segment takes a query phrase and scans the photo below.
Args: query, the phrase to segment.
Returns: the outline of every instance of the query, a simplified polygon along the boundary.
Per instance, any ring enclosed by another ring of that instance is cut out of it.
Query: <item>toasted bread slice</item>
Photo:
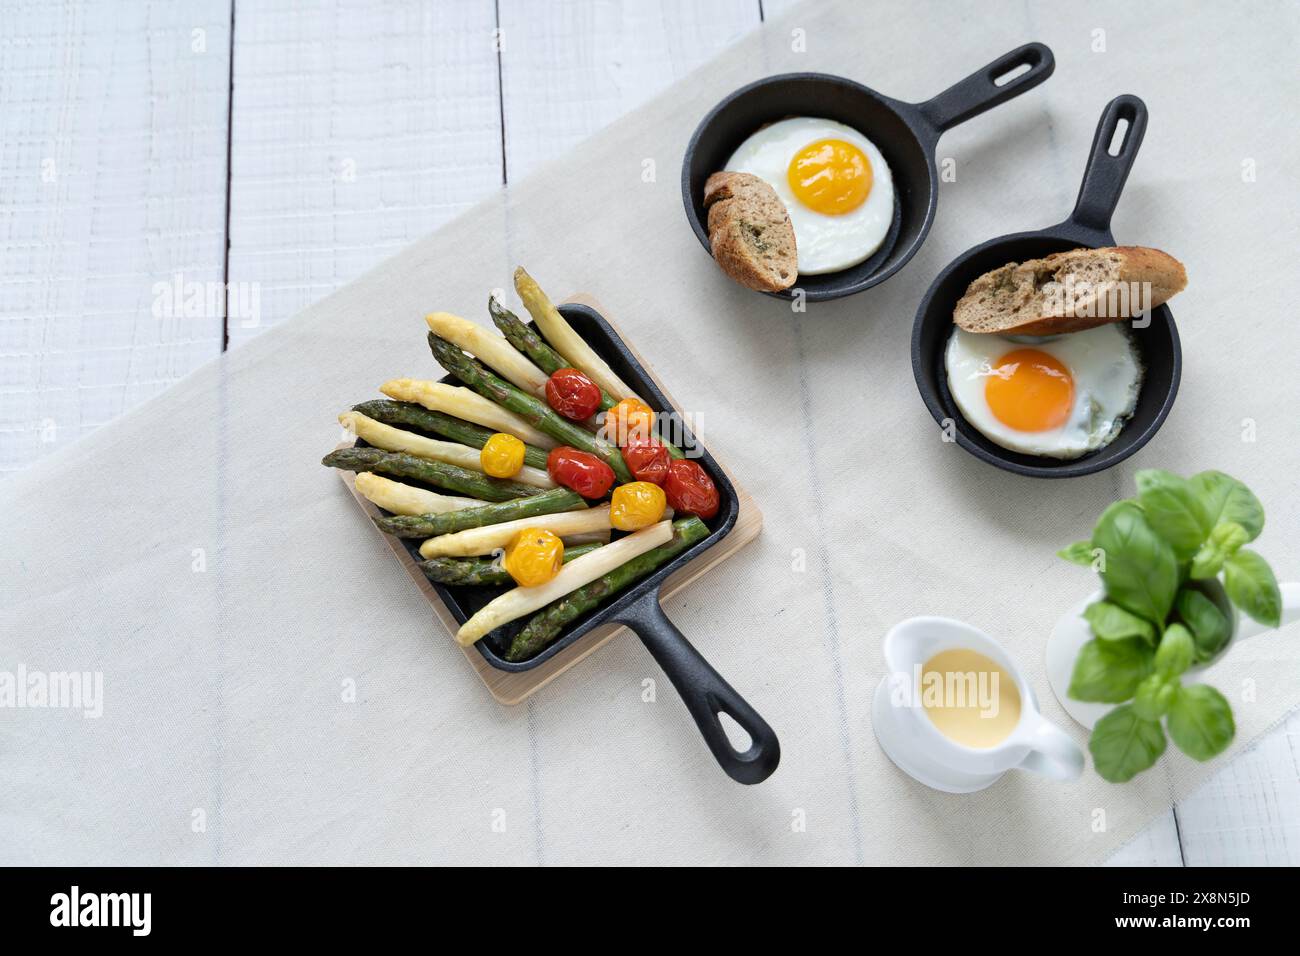
[[[724,272],[741,285],[761,291],[781,291],[793,285],[798,275],[795,236],[787,208],[770,185],[753,174],[723,171],[712,174],[706,182],[704,204],[708,212],[708,228],[712,254]]]
[[[1162,304],[1186,286],[1186,273],[1182,263],[1160,250],[1144,247],[1109,247],[1097,249],[1080,248],[1021,263],[1012,262],[974,279],[954,310],[954,323],[966,332],[981,333],[1045,335],[1080,331],[1133,317]]]

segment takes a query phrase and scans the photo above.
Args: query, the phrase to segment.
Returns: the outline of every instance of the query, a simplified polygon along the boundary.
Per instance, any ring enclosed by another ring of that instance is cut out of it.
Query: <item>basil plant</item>
[[[1088,747],[1099,775],[1119,784],[1152,766],[1166,749],[1166,733],[1184,753],[1202,762],[1224,752],[1236,729],[1230,704],[1219,691],[1204,683],[1183,684],[1182,676],[1189,668],[1214,658],[1232,637],[1231,605],[1263,624],[1277,627],[1281,619],[1281,596],[1273,571],[1260,555],[1244,547],[1260,534],[1265,520],[1261,503],[1245,485],[1222,472],[1206,471],[1187,479],[1155,469],[1136,472],[1137,497],[1112,503],[1100,517],[1089,540],[1076,542],[1058,553],[1068,560],[1098,571],[1105,593],[1084,612],[1094,638],[1083,646],[1075,663],[1068,694],[1079,701],[1119,704],[1094,726]]]

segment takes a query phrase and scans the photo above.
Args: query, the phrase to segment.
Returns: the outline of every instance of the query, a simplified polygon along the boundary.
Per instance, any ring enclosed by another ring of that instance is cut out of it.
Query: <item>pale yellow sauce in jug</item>
[[[921,679],[921,702],[928,716],[939,731],[954,742],[973,748],[991,748],[1003,742],[1012,732],[1021,717],[1021,697],[1014,679],[998,664],[983,654],[967,649],[951,649],[936,654],[923,665]]]

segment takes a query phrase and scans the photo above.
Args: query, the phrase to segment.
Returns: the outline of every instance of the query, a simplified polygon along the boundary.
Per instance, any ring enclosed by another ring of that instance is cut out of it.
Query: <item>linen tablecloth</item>
[[[1299,325],[1293,311],[1300,131],[1284,118],[1300,97],[1294,55],[1296,8],[1110,3],[1056,5],[847,2],[798,7],[553,165],[501,193],[331,297],[188,378],[159,398],[8,482],[0,525],[0,670],[103,672],[102,717],[52,708],[0,709],[0,863],[1079,863],[1099,860],[1213,770],[1173,751],[1131,784],[1055,783],[1015,773],[975,796],[940,795],[904,777],[881,753],[870,730],[870,696],[883,671],[879,641],[893,622],[924,612],[962,618],[1001,639],[1033,681],[1046,714],[1071,728],[1044,680],[1043,643],[1057,615],[1095,585],[1089,573],[1055,558],[1144,467],[1226,470],[1249,483],[1266,505],[1269,524],[1257,545],[1284,580],[1300,576],[1296,496]],[[487,322],[483,304],[521,262],[555,295],[582,288],[597,296],[699,424],[704,441],[752,492],[767,520],[759,539],[667,604],[668,614],[781,735],[783,763],[763,786],[741,787],[720,773],[664,677],[635,638],[619,639],[515,709],[494,702],[334,474],[318,463],[340,436],[334,416],[391,377],[439,375],[424,343],[423,313],[442,308]],[[1163,247],[1187,263],[1190,285],[1172,304],[1184,343],[1183,387],[1164,430],[1132,460],[1106,473],[1060,483],[1006,475],[944,441],[915,391],[908,355],[912,317],[927,283],[956,253],[991,236],[1056,223],[1070,211],[1095,124],[1106,101],[1130,91],[1149,105],[1150,128],[1113,224],[1120,241]],[[841,73],[899,99],[921,100],[1029,39],[1049,43],[1059,64],[1047,84],[944,135],[938,156],[955,160],[929,241],[907,268],[876,290],[800,312],[728,283],[698,246],[681,213],[679,162],[693,126],[722,95],[759,76],[798,69]],[[1300,703],[1300,637],[1294,628],[1244,644],[1209,677],[1234,703],[1238,751]]]

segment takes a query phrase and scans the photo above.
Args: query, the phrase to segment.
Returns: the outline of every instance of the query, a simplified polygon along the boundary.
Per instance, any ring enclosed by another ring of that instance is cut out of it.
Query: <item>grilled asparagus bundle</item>
[[[511,588],[483,607],[460,628],[456,639],[466,646],[509,621],[532,615],[510,646],[506,659],[520,662],[540,652],[579,616],[640,580],[708,535],[708,528],[694,515],[673,522],[670,508],[657,521],[610,543],[611,505],[589,506],[578,492],[556,485],[547,470],[548,451],[563,443],[594,455],[611,467],[619,485],[634,480],[617,445],[594,433],[601,418],[594,416],[583,425],[563,417],[549,405],[550,376],[562,368],[579,368],[599,387],[601,412],[635,395],[606,362],[575,331],[527,272],[517,269],[514,285],[536,325],[536,331],[491,296],[488,309],[501,336],[453,314],[440,312],[427,315],[429,347],[440,364],[466,387],[406,378],[390,380],[379,387],[388,399],[362,402],[339,418],[371,446],[340,449],[322,459],[325,465],[359,472],[358,491],[393,515],[374,519],[379,528],[398,537],[422,538],[420,568],[432,582],[459,585],[508,585],[515,582],[492,552],[517,545],[522,530],[546,530],[567,542],[559,569],[549,581]],[[495,478],[484,473],[484,464],[496,472],[498,461],[484,463],[477,454],[498,431],[525,442],[522,468],[512,461],[513,478]],[[433,485],[462,497],[443,496],[381,475]],[[681,450],[664,441],[674,459],[683,457]]]

